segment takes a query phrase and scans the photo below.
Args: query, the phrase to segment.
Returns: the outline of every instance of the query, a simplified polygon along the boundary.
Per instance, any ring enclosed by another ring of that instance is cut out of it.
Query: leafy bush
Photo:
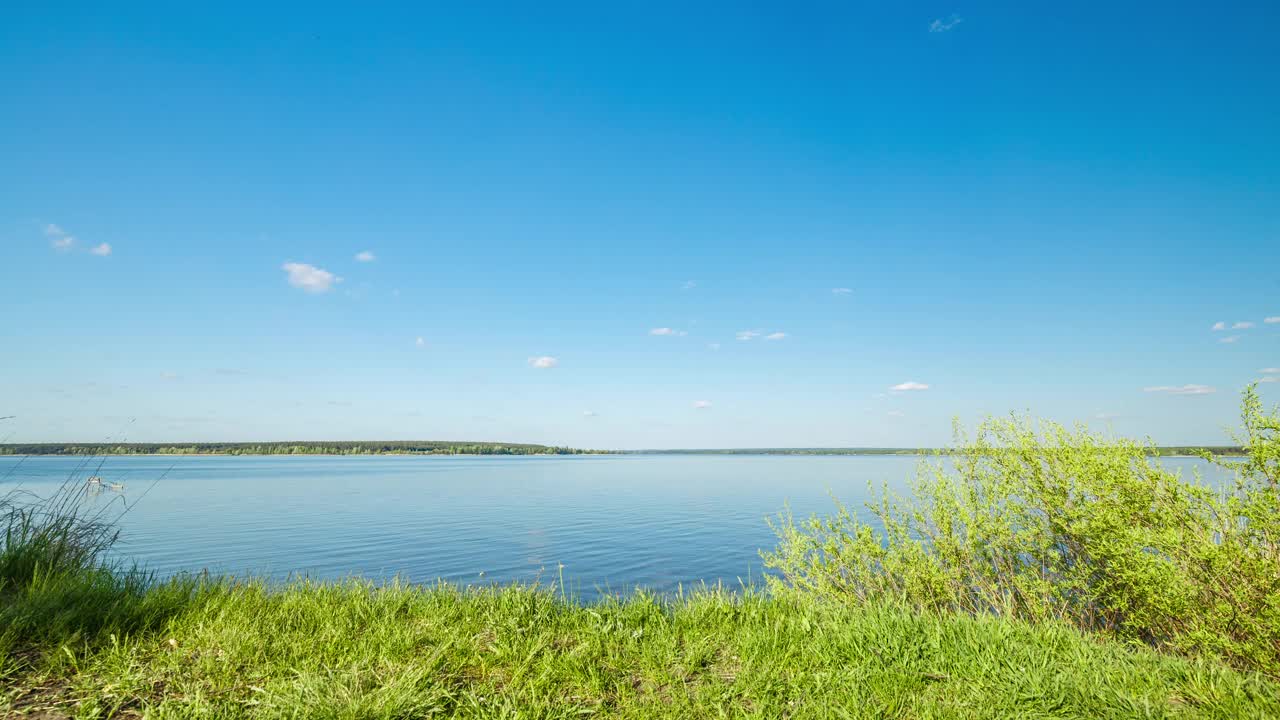
[[[1252,386],[1243,393],[1246,461],[1218,461],[1235,471],[1230,487],[1211,487],[1168,470],[1150,457],[1150,446],[1102,437],[1083,429],[1016,418],[987,420],[971,442],[960,435],[957,449],[936,462],[923,464],[907,500],[885,491],[868,509],[876,521],[868,524],[842,504],[834,516],[798,522],[786,513],[773,525],[781,540],[776,550],[764,554],[765,564],[780,574],[770,578],[772,590],[856,603],[888,600],[928,612],[986,614],[1035,622],[1066,621],[1088,631],[1184,653],[1215,656],[1277,676],[1280,669],[1280,418],[1265,414]]]

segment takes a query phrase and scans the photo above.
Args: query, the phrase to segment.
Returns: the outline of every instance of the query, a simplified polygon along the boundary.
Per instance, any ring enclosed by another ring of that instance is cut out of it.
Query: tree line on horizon
[[[76,456],[111,455],[198,455],[215,454],[238,455],[298,455],[313,454],[336,455],[416,454],[425,455],[573,455],[593,453],[598,451],[544,445],[483,442],[413,441],[289,441],[279,442],[135,443],[41,443],[0,445],[0,455],[53,455]]]
[[[486,442],[410,441],[289,441],[283,442],[131,443],[48,443],[0,444],[0,455],[70,456],[125,455],[370,455],[397,454],[434,455],[507,455],[511,456],[609,454],[729,455],[846,456],[907,456],[953,453],[953,448],[769,448],[601,450],[542,445]],[[1244,452],[1240,446],[1155,446],[1146,448],[1148,454],[1158,456],[1238,456]]]

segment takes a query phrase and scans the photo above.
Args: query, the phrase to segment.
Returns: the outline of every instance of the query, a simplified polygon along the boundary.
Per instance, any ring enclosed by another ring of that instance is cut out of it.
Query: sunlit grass
[[[0,619],[9,629],[5,665],[10,711],[53,705],[78,717],[420,717],[433,716],[518,717],[931,717],[1264,717],[1280,713],[1280,689],[1263,678],[1215,664],[1159,655],[1149,650],[1097,642],[1062,624],[1034,626],[989,618],[939,617],[888,606],[843,607],[745,594],[705,592],[665,600],[646,594],[584,606],[567,602],[552,588],[513,587],[463,590],[454,587],[301,582],[274,589],[263,583],[190,579],[163,582],[142,593],[125,584],[45,585],[8,599]],[[91,629],[83,621],[105,609]]]
[[[90,512],[82,483],[71,478],[52,498],[0,497],[0,716],[103,718],[738,717],[781,718],[1280,718],[1279,653],[1280,419],[1263,413],[1251,391],[1245,398],[1248,458],[1239,465],[1239,484],[1218,496],[1148,465],[1140,447],[1058,429],[1047,441],[1017,425],[996,425],[996,444],[981,441],[957,455],[957,474],[926,475],[914,497],[872,507],[884,521],[884,536],[849,513],[781,527],[770,591],[706,589],[667,598],[642,592],[582,605],[562,591],[563,573],[550,585],[468,588],[359,581],[271,583],[196,575],[161,580],[102,560],[117,534],[101,507]]]

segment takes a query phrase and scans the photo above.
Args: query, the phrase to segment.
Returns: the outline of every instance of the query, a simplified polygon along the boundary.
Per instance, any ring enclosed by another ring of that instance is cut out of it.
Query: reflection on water
[[[831,494],[854,507],[868,498],[868,484],[903,488],[919,461],[912,457],[633,456],[585,457],[111,457],[99,468],[76,458],[0,458],[0,493],[15,486],[46,495],[75,471],[83,482],[90,474],[102,476],[103,486],[92,502],[128,502],[134,506],[122,519],[122,538],[116,554],[163,574],[183,571],[333,578],[357,575],[381,579],[398,574],[414,583],[444,579],[461,583],[557,580],[563,563],[565,581],[585,599],[642,586],[663,592],[702,581],[732,585],[760,580],[759,549],[775,545],[765,519],[789,505],[798,516],[831,510]],[[1164,461],[1187,472],[1197,468],[1211,479],[1218,472],[1198,460],[1176,459]],[[123,491],[112,491],[109,483],[124,483]]]

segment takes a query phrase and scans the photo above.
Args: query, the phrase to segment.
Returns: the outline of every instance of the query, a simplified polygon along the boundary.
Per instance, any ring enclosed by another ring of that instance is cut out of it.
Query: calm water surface
[[[831,511],[833,495],[854,506],[868,499],[868,483],[903,489],[919,461],[915,457],[696,456],[633,455],[629,456],[526,457],[368,456],[344,457],[110,457],[99,472],[105,480],[125,482],[124,499],[135,505],[123,519],[118,554],[164,575],[184,571],[326,578],[399,576],[418,583],[442,579],[462,583],[556,580],[562,562],[566,583],[585,599],[642,586],[662,592],[702,582],[736,585],[762,577],[758,550],[776,544],[765,520],[789,504],[797,515]],[[0,493],[17,486],[45,495],[82,466],[83,458],[0,458]],[[1172,459],[1167,464],[1216,477],[1215,471],[1198,460]],[[95,502],[120,502],[120,496],[107,492]]]

